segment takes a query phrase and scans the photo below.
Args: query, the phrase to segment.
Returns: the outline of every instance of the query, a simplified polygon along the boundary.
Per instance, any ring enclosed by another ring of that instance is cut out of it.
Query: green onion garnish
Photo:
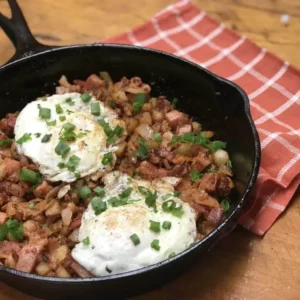
[[[40,100],[44,101],[47,101],[47,98],[43,98]]]
[[[230,208],[230,203],[228,199],[223,199],[220,203],[223,208],[224,212],[227,212]]]
[[[171,222],[167,221],[164,221],[162,225],[162,228],[166,230],[170,230],[171,226]]]
[[[103,120],[99,120],[98,123],[103,129],[107,137],[107,144],[109,145],[113,143],[120,137],[121,137],[124,131],[124,128],[118,125],[117,125],[113,131],[111,127],[110,127],[108,123],[107,123]]]
[[[129,197],[133,189],[134,188],[130,187],[125,190],[120,194],[119,195],[120,198],[125,198]]]
[[[176,255],[175,252],[171,252],[168,257],[169,258],[171,258],[175,256]]]
[[[162,197],[163,202],[164,201],[174,196],[171,194],[167,194],[163,196]]]
[[[39,110],[39,117],[43,119],[49,119],[51,116],[51,110],[48,108],[44,108],[40,107]]]
[[[150,225],[149,229],[152,231],[158,233],[156,232],[160,232],[160,222],[158,222],[150,220]]]
[[[82,240],[82,241],[85,246],[88,246],[90,244],[90,240],[89,237],[87,237]]]
[[[54,121],[46,121],[46,124],[49,126],[55,126],[56,124],[56,120],[52,120]]]
[[[63,110],[61,106],[59,105],[61,104],[58,104],[54,107],[56,107],[56,113],[59,114],[63,113]]]
[[[105,210],[106,212],[107,207],[107,203],[103,201],[100,197],[97,197],[93,198],[93,199],[91,203],[93,209],[95,213],[95,215],[98,215],[104,212]]]
[[[61,162],[59,162],[57,166],[61,169],[64,168],[65,168],[65,163]]]
[[[181,193],[178,191],[174,191],[174,195],[173,193],[174,197],[179,197]]]
[[[135,246],[138,246],[136,245],[140,244],[140,240],[137,234],[132,234],[130,237],[130,238]]]
[[[23,224],[20,222],[14,219],[8,219],[4,224],[0,225],[0,241],[6,240],[9,233],[13,238],[14,238],[19,241],[22,241],[23,239]]]
[[[232,164],[231,160],[229,160],[226,162],[226,166],[230,169],[232,169]]]
[[[62,122],[66,120],[66,117],[64,116],[59,116],[59,120]]]
[[[35,203],[34,202],[30,202],[29,204],[29,208],[32,209],[35,207]]]
[[[80,99],[81,97],[82,101],[86,103],[90,101],[92,97],[89,93],[83,93],[82,95],[81,93]]]
[[[61,140],[55,148],[55,151],[57,155],[59,155],[63,157],[70,151],[70,149],[69,145],[68,145],[62,141]]]
[[[75,171],[75,167],[79,164],[80,160],[81,159],[77,156],[76,155],[72,155],[69,159],[67,163],[66,162],[66,167],[67,167],[69,171],[73,172]]]
[[[105,165],[112,164],[113,160],[113,154],[111,152],[107,152],[109,153],[104,154],[102,161],[102,164]]]
[[[0,140],[0,148],[3,149],[7,147],[12,143],[12,139],[6,139],[4,140]]]
[[[159,240],[155,239],[151,242],[151,248],[152,248],[157,251],[161,250],[160,249]]]
[[[144,140],[140,139],[139,142],[139,147],[137,153],[136,151],[136,156],[140,159],[145,159],[147,157],[148,153],[148,146],[146,145]]]
[[[100,114],[100,107],[99,102],[94,102],[92,103],[91,104],[91,114],[96,115],[94,116],[99,116]]]
[[[179,207],[174,207],[171,212],[173,216],[180,218],[183,216],[184,212],[182,208],[182,205],[177,206]]]
[[[139,192],[145,196],[149,196],[147,195],[151,194],[151,191],[145,187],[141,186],[138,186],[138,188]]]
[[[26,181],[34,185],[41,183],[42,179],[40,174],[34,171],[24,168],[22,168],[19,172],[19,179],[23,181]]]
[[[44,135],[44,136],[41,141],[43,143],[49,142],[50,138],[51,140],[52,134],[48,134]]]
[[[104,197],[105,193],[104,189],[98,186],[99,187],[97,187],[94,189],[92,190],[100,197]]]
[[[163,211],[170,213],[176,205],[175,201],[173,200],[169,200],[167,201],[166,201],[162,203],[162,207]]]
[[[156,132],[155,132],[153,136],[155,141],[160,144],[162,141],[162,137],[160,133]]]
[[[25,134],[15,142],[18,144],[23,144],[25,142],[31,141],[32,139],[30,135],[31,134],[25,133]]]
[[[198,171],[194,170],[192,170],[190,174],[190,177],[193,182],[197,182],[198,180],[203,179],[201,178],[205,175],[204,174]]]
[[[77,171],[75,172],[74,173],[74,174],[77,179],[81,177],[81,173]]]
[[[41,133],[34,133],[35,137],[39,138],[41,135]]]
[[[140,112],[142,107],[146,100],[146,94],[142,93],[138,93],[137,95],[136,93],[136,101],[132,103],[132,108],[134,113]]]
[[[90,196],[91,198],[92,192],[88,186],[82,186],[78,188],[77,191],[77,192],[81,199],[82,198],[84,200],[88,199]]]
[[[65,123],[62,128],[63,128],[65,132],[69,132],[74,131],[74,130],[76,127],[76,126],[70,123]]]

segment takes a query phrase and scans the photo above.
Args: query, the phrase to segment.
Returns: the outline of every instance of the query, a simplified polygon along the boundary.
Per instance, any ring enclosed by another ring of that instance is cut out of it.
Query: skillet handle
[[[54,48],[56,47],[44,45],[40,43],[35,39],[30,30],[27,24],[23,14],[16,0],[8,0],[9,5],[11,9],[12,15],[11,19],[7,18],[0,12],[0,25],[14,45],[16,49],[14,56],[8,61],[10,62],[28,55],[30,53],[36,53],[45,50]]]

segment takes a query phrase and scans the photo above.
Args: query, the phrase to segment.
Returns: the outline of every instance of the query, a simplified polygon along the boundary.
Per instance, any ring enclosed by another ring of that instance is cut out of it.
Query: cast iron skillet
[[[45,46],[37,42],[31,33],[15,0],[8,0],[12,10],[12,18],[8,19],[0,14],[0,24],[12,41],[16,48],[15,56],[5,65],[0,68],[0,100],[1,118],[7,113],[20,110],[29,102],[46,93],[55,93],[55,84],[63,73],[69,80],[84,79],[89,75],[104,70],[109,72],[114,80],[118,80],[123,76],[140,76],[144,82],[151,83],[153,95],[165,95],[171,99],[175,96],[179,99],[179,108],[199,120],[205,128],[215,130],[218,134],[219,138],[228,142],[228,150],[232,159],[236,188],[232,207],[226,219],[210,234],[204,239],[175,257],[154,265],[138,270],[126,273],[98,278],[80,279],[68,279],[36,276],[0,266],[0,279],[12,286],[27,293],[43,298],[75,299],[83,297],[124,298],[144,292],[160,286],[175,277],[200,259],[204,253],[235,227],[245,205],[247,197],[256,180],[260,161],[260,145],[256,129],[250,114],[248,97],[240,87],[186,60],[158,51],[133,46],[101,44],[85,45],[76,45],[64,47]]]

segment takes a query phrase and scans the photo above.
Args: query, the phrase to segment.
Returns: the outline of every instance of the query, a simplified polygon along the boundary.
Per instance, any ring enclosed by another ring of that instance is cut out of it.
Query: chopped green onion
[[[48,134],[44,135],[44,136],[41,141],[43,143],[49,142],[50,138],[51,140],[52,134]]]
[[[226,162],[226,166],[230,169],[232,169],[232,164],[231,160],[229,160]]]
[[[171,226],[172,223],[168,221],[164,221],[162,225],[162,228],[166,230],[170,230]]]
[[[25,142],[31,141],[32,139],[30,135],[31,134],[25,133],[25,134],[15,142],[18,144],[23,144]]]
[[[147,157],[148,153],[148,146],[146,145],[144,140],[140,139],[139,142],[139,147],[137,153],[136,151],[136,156],[140,159],[145,159]]]
[[[112,152],[107,152],[109,153],[104,154],[102,161],[102,164],[105,165],[112,164],[113,160],[113,156]]]
[[[30,202],[32,203],[29,203],[29,208],[32,209],[35,207],[35,203],[34,202]]]
[[[91,198],[92,192],[88,186],[82,186],[78,188],[77,191],[77,192],[81,199],[82,198],[84,200],[88,199],[90,196]]]
[[[204,175],[204,174],[198,171],[194,170],[192,170],[190,174],[190,177],[193,182],[196,182],[201,179]]]
[[[73,172],[75,171],[75,167],[79,164],[80,160],[81,159],[77,156],[76,155],[72,155],[69,159],[67,163],[66,162],[66,167],[67,167],[69,171]]]
[[[88,236],[82,240],[82,241],[85,246],[88,246],[90,244],[90,240]]]
[[[226,147],[226,142],[219,141],[215,141],[211,143],[210,149],[213,153],[214,152],[220,149],[225,149]]]
[[[176,205],[175,201],[173,200],[169,200],[167,201],[166,201],[162,203],[162,207],[163,211],[170,213]]]
[[[174,191],[174,195],[173,193],[174,197],[179,197],[181,193],[178,191]]]
[[[214,169],[208,169],[204,171],[207,173],[215,173],[218,171]]]
[[[100,114],[100,107],[99,102],[94,102],[92,103],[91,104],[91,114],[96,115],[94,116],[99,116]]]
[[[63,157],[70,151],[70,149],[69,145],[68,145],[62,141],[61,140],[55,148],[55,151],[57,155],[59,155]]]
[[[102,119],[98,121],[98,123],[103,129],[107,137],[111,136],[113,132],[113,131],[110,127],[108,123],[107,123],[103,120]]]
[[[145,202],[148,207],[153,207],[153,208],[155,212],[157,211],[156,206],[157,192],[155,191],[156,192],[149,194],[147,197],[146,195]]]
[[[91,204],[96,216],[104,212],[105,210],[106,212],[107,207],[107,203],[103,201],[100,197],[96,197],[92,200]]]
[[[61,162],[59,162],[57,166],[61,169],[64,168],[65,168],[65,163]]]
[[[145,103],[146,99],[146,94],[142,93],[138,93],[137,95],[136,93],[136,101],[132,103],[132,108],[134,113],[140,112],[144,103]]]
[[[168,257],[169,258],[171,258],[175,256],[176,255],[175,252],[171,252]]]
[[[5,224],[2,225],[6,225],[7,231],[12,237],[19,241],[22,241],[23,239],[23,225],[22,223],[18,221],[13,219],[8,219]]]
[[[100,197],[104,197],[105,193],[104,189],[98,186],[94,189],[92,190]]]
[[[70,123],[65,123],[62,128],[63,128],[65,132],[69,132],[74,131],[74,130],[76,127],[76,126]]]
[[[7,147],[12,143],[12,139],[6,139],[4,140],[0,140],[0,148],[3,149]]]
[[[122,192],[119,196],[121,198],[125,198],[129,197],[133,189],[134,188],[130,187],[128,188]]]
[[[162,137],[160,133],[156,132],[155,132],[153,136],[155,141],[160,144],[162,141]]]
[[[151,194],[151,191],[145,187],[141,186],[138,186],[138,188],[139,192],[145,196],[149,196],[147,195]]]
[[[230,203],[228,199],[223,199],[220,204],[221,204],[221,205],[223,208],[224,212],[227,212],[230,208]]]
[[[62,122],[66,120],[66,117],[64,116],[59,116],[59,120]]]
[[[81,174],[81,173],[77,171],[75,172],[74,173],[74,174],[77,179],[80,178]]]
[[[54,121],[46,121],[46,124],[49,126],[55,126],[56,124],[56,120],[52,120]]]
[[[152,231],[157,233],[160,232],[160,222],[158,222],[150,220],[149,223],[150,221],[150,225],[149,229]]]
[[[40,100],[44,101],[47,101],[47,98],[43,98]]]
[[[128,198],[123,198],[113,197],[108,200],[108,202],[113,206],[111,207],[115,207],[122,206],[128,204]]]
[[[56,107],[56,113],[59,114],[63,113],[63,110],[61,106],[59,105],[61,104],[58,104],[54,107]]]
[[[83,133],[81,132],[79,133],[78,133],[76,137],[78,138],[82,138],[82,137],[86,136],[87,133]]]
[[[34,134],[38,139],[41,135],[41,133],[36,133]]]
[[[80,99],[81,97],[82,101],[86,103],[90,101],[92,97],[89,93],[83,93],[82,95],[81,93]]]
[[[51,110],[48,108],[44,108],[40,107],[39,110],[39,117],[43,119],[49,119],[51,116]]]
[[[151,242],[151,248],[152,248],[157,251],[161,250],[160,249],[159,240],[155,239]]]
[[[72,98],[71,97],[67,97],[69,98],[66,98],[65,102],[68,103],[72,102]]]
[[[8,229],[6,224],[2,224],[1,226],[0,224],[0,241],[4,241],[7,237],[8,233]]]
[[[107,144],[109,145],[117,141],[117,139],[121,137],[124,131],[124,128],[118,125],[117,125],[113,131],[111,136],[109,136],[107,140]]]
[[[106,268],[105,268],[108,273],[112,273],[112,270],[110,269],[106,266]]]
[[[182,208],[182,205],[181,205],[177,207],[174,207],[171,212],[173,216],[180,218],[183,216],[184,212]]]
[[[24,168],[22,168],[19,172],[19,179],[23,181],[26,181],[30,183],[35,185],[41,183],[42,179],[40,174],[34,171]]]
[[[135,246],[138,246],[136,245],[140,244],[140,240],[137,234],[132,234],[130,237],[130,238]]]

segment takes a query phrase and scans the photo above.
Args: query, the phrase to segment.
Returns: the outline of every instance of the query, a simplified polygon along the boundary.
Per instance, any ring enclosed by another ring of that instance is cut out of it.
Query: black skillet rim
[[[0,270],[20,277],[31,279],[39,281],[56,282],[69,284],[74,283],[100,282],[110,280],[126,278],[144,273],[156,269],[162,268],[167,265],[171,264],[192,252],[208,243],[215,236],[225,230],[230,221],[238,218],[242,212],[243,207],[247,202],[247,198],[256,181],[259,169],[261,156],[260,143],[259,137],[250,112],[250,105],[248,97],[242,88],[230,81],[215,74],[192,62],[185,59],[166,52],[149,48],[123,44],[97,43],[92,44],[82,44],[58,47],[53,47],[49,46],[47,50],[43,50],[37,53],[32,53],[31,55],[23,57],[14,61],[9,62],[0,68],[1,73],[11,66],[17,65],[25,61],[50,52],[64,50],[81,48],[83,49],[96,47],[117,48],[126,49],[130,51],[142,51],[152,55],[159,55],[163,56],[167,59],[175,60],[178,63],[188,64],[192,67],[196,68],[207,76],[212,77],[234,88],[241,94],[244,104],[244,112],[251,128],[254,141],[255,154],[254,161],[246,190],[238,202],[238,204],[234,210],[230,213],[220,225],[202,240],[198,242],[193,246],[178,254],[174,257],[152,265],[139,269],[122,273],[98,277],[86,278],[69,278],[49,277],[37,275],[20,271],[6,267],[0,265]]]

